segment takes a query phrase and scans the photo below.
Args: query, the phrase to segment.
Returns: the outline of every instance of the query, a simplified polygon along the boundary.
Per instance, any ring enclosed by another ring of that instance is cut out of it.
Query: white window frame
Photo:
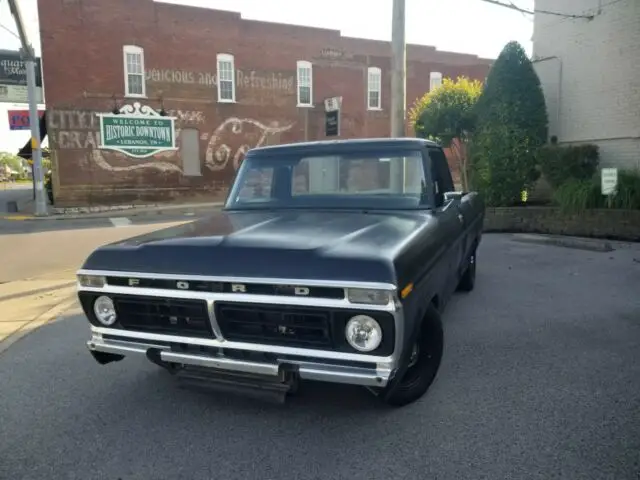
[[[218,102],[223,103],[236,103],[236,77],[234,56],[232,54],[222,53],[217,54],[217,82]],[[221,90],[220,63],[226,62],[231,64],[232,99],[226,99],[221,97]]]
[[[297,80],[296,84],[297,94],[297,107],[313,107],[313,66],[311,62],[302,60],[297,61],[296,76]],[[300,88],[303,87],[308,87],[310,92],[309,99],[309,103],[301,103]],[[300,72],[305,69],[309,69],[309,80],[308,85],[301,84],[300,79]]]
[[[369,67],[367,73],[367,106],[368,110],[382,110],[381,105],[382,77],[382,73],[380,67]],[[378,105],[372,105],[370,96],[371,92],[378,92]],[[377,76],[378,87],[376,91],[372,85],[372,76]]]
[[[436,88],[442,85],[443,76],[441,72],[430,72],[430,86],[429,91],[433,91]]]
[[[138,98],[146,98],[146,75],[144,59],[144,48],[134,45],[123,45],[124,84],[125,88],[125,97]],[[134,93],[130,93],[129,88],[129,76],[127,58],[127,54],[139,55],[140,59],[142,74],[142,94]]]

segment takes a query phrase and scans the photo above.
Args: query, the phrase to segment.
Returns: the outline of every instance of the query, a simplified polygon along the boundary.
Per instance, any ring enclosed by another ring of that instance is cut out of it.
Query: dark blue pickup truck
[[[442,148],[427,140],[398,138],[310,142],[251,149],[240,167],[223,209],[207,218],[95,249],[78,272],[78,296],[92,329],[88,349],[101,365],[139,353],[189,384],[270,395],[282,401],[296,390],[300,379],[362,385],[388,404],[399,406],[415,401],[426,392],[437,374],[443,352],[442,312],[455,290],[471,291],[475,285],[476,249],[480,243],[485,207],[477,193],[456,192]]]

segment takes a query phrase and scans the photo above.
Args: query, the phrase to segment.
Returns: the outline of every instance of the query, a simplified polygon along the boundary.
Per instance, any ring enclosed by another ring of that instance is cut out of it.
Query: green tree
[[[51,152],[49,147],[43,147],[42,150],[42,164],[43,170],[46,174],[47,171],[52,169]]]
[[[438,142],[453,153],[459,165],[463,189],[468,190],[468,163],[467,148],[469,137],[473,130],[475,125],[474,107],[482,92],[482,82],[464,77],[458,77],[456,81],[445,78],[441,86],[417,99],[409,112],[409,120],[417,136],[434,140]]]
[[[0,152],[0,165],[7,166],[13,170],[21,174],[23,170],[23,164],[21,158],[16,155],[6,152]]]
[[[521,45],[516,42],[509,42],[504,48],[490,70],[483,92],[477,102],[475,110],[477,121],[471,148],[471,152],[474,186],[484,193],[488,204],[493,205],[512,205],[518,201],[522,191],[528,189],[537,179],[539,174],[536,168],[536,160],[539,148],[546,143],[548,121],[544,97],[539,79],[530,61]]]

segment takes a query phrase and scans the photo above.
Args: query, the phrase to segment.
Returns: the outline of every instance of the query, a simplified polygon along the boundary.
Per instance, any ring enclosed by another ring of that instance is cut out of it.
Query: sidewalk
[[[24,215],[23,211],[31,213],[33,210],[33,194],[32,187],[27,183],[0,182],[0,217],[20,215]],[[16,204],[18,212],[16,213],[10,213],[9,204],[14,202]]]
[[[74,307],[79,308],[76,295],[75,270],[64,270],[58,272],[37,277],[0,284],[0,310],[2,314],[0,318],[0,353],[16,341],[33,330],[57,318],[62,314]]]
[[[57,208],[49,206],[49,216],[34,216],[34,201],[30,200],[22,205],[18,214],[0,214],[0,218],[8,220],[44,221],[100,218],[119,217],[127,217],[173,215],[199,215],[215,211],[223,206],[223,202],[215,202],[180,204],[157,204],[135,205],[122,205],[95,207]]]

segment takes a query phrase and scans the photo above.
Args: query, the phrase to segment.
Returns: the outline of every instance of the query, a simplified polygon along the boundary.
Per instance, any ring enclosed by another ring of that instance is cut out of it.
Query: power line
[[[599,8],[603,8],[620,2],[620,1],[624,1],[622,0],[613,0],[609,2],[599,6]]]
[[[507,4],[500,2],[496,0],[480,0],[488,3],[496,5],[523,13],[532,15],[536,13],[559,16],[566,18],[577,18],[588,19],[590,20],[594,18],[594,15],[577,15],[551,11],[534,9],[535,10],[528,10],[517,6],[511,2]],[[614,0],[615,2],[620,0]]]
[[[0,23],[0,28],[4,29],[6,31],[11,34],[18,39],[20,39],[20,38],[17,33],[14,32],[7,27]]]
[[[530,19],[525,12],[520,12],[524,18],[532,22],[533,20],[534,19]],[[519,9],[513,2],[509,0],[508,3],[513,7],[515,7],[515,9]]]

